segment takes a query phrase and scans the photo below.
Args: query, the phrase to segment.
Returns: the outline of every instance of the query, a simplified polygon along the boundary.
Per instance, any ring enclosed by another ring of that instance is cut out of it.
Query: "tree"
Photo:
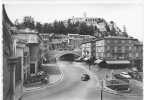
[[[44,23],[42,29],[43,33],[53,33],[54,31],[54,29],[52,25],[47,23]]]
[[[40,22],[36,22],[35,28],[38,32],[43,33],[42,30],[42,24]]]
[[[87,35],[88,33],[87,34],[88,30],[88,25],[87,27],[86,23],[82,22],[79,27],[80,33],[82,35]]]
[[[94,36],[94,32],[95,30],[93,26],[91,25],[92,26],[88,26],[88,31],[87,29],[88,34]]]
[[[68,20],[68,27],[66,29],[66,33],[79,34],[80,33],[79,28],[79,22],[77,22],[74,24],[70,23],[70,20]]]
[[[35,25],[34,18],[30,16],[25,16],[23,20],[23,25],[27,28],[34,29],[35,27]]]

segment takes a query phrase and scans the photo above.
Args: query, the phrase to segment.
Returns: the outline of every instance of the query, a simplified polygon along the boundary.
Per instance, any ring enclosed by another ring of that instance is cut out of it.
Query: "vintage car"
[[[81,79],[83,81],[88,81],[90,78],[91,77],[87,74],[82,74]]]
[[[129,83],[126,82],[121,80],[115,79],[107,81],[106,82],[106,86],[111,89],[119,92],[129,92],[130,90]]]

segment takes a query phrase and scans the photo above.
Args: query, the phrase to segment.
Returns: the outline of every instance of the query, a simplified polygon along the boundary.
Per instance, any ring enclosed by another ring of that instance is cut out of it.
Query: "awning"
[[[95,60],[94,64],[100,65],[98,66],[100,67],[106,67],[107,65],[106,61],[101,59],[96,59],[98,60]]]
[[[106,61],[107,64],[130,64],[130,61],[126,60],[118,60],[114,61]]]

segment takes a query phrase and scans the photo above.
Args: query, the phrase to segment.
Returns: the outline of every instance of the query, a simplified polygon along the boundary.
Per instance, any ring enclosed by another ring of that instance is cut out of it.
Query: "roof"
[[[129,37],[119,36],[108,36],[103,38],[108,39],[135,39],[133,37]]]
[[[139,42],[137,42],[133,44],[136,45],[143,46],[143,43]]]
[[[130,64],[130,61],[126,60],[118,60],[114,61],[106,61],[107,64]]]
[[[26,29],[20,29],[16,30],[15,29],[16,33],[21,34],[37,34],[39,33],[35,30],[32,30],[28,28],[24,28]]]
[[[95,39],[88,39],[90,40],[85,40],[80,44],[84,44],[94,42],[97,40]]]
[[[97,39],[97,41],[107,39],[118,39],[131,40],[138,40],[136,38],[130,37],[118,36],[108,36],[101,38]]]
[[[14,26],[12,22],[10,20],[7,14],[5,9],[5,5],[3,3],[2,8],[3,20],[4,21],[8,23],[12,26]]]

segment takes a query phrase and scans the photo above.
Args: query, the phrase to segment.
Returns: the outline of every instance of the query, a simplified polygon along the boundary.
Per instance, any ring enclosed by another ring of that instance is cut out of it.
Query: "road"
[[[75,63],[61,62],[58,63],[58,64],[60,68],[63,73],[64,76],[63,79],[60,83],[50,87],[48,87],[45,89],[40,90],[30,93],[27,94],[23,96],[22,100],[101,100],[100,90],[100,86],[98,77],[86,69],[85,69],[83,65]],[[134,96],[121,96],[107,93],[103,93],[103,100],[142,100],[142,97]],[[81,78],[82,73],[86,73],[90,74],[91,78],[89,81],[81,81],[80,76]]]

